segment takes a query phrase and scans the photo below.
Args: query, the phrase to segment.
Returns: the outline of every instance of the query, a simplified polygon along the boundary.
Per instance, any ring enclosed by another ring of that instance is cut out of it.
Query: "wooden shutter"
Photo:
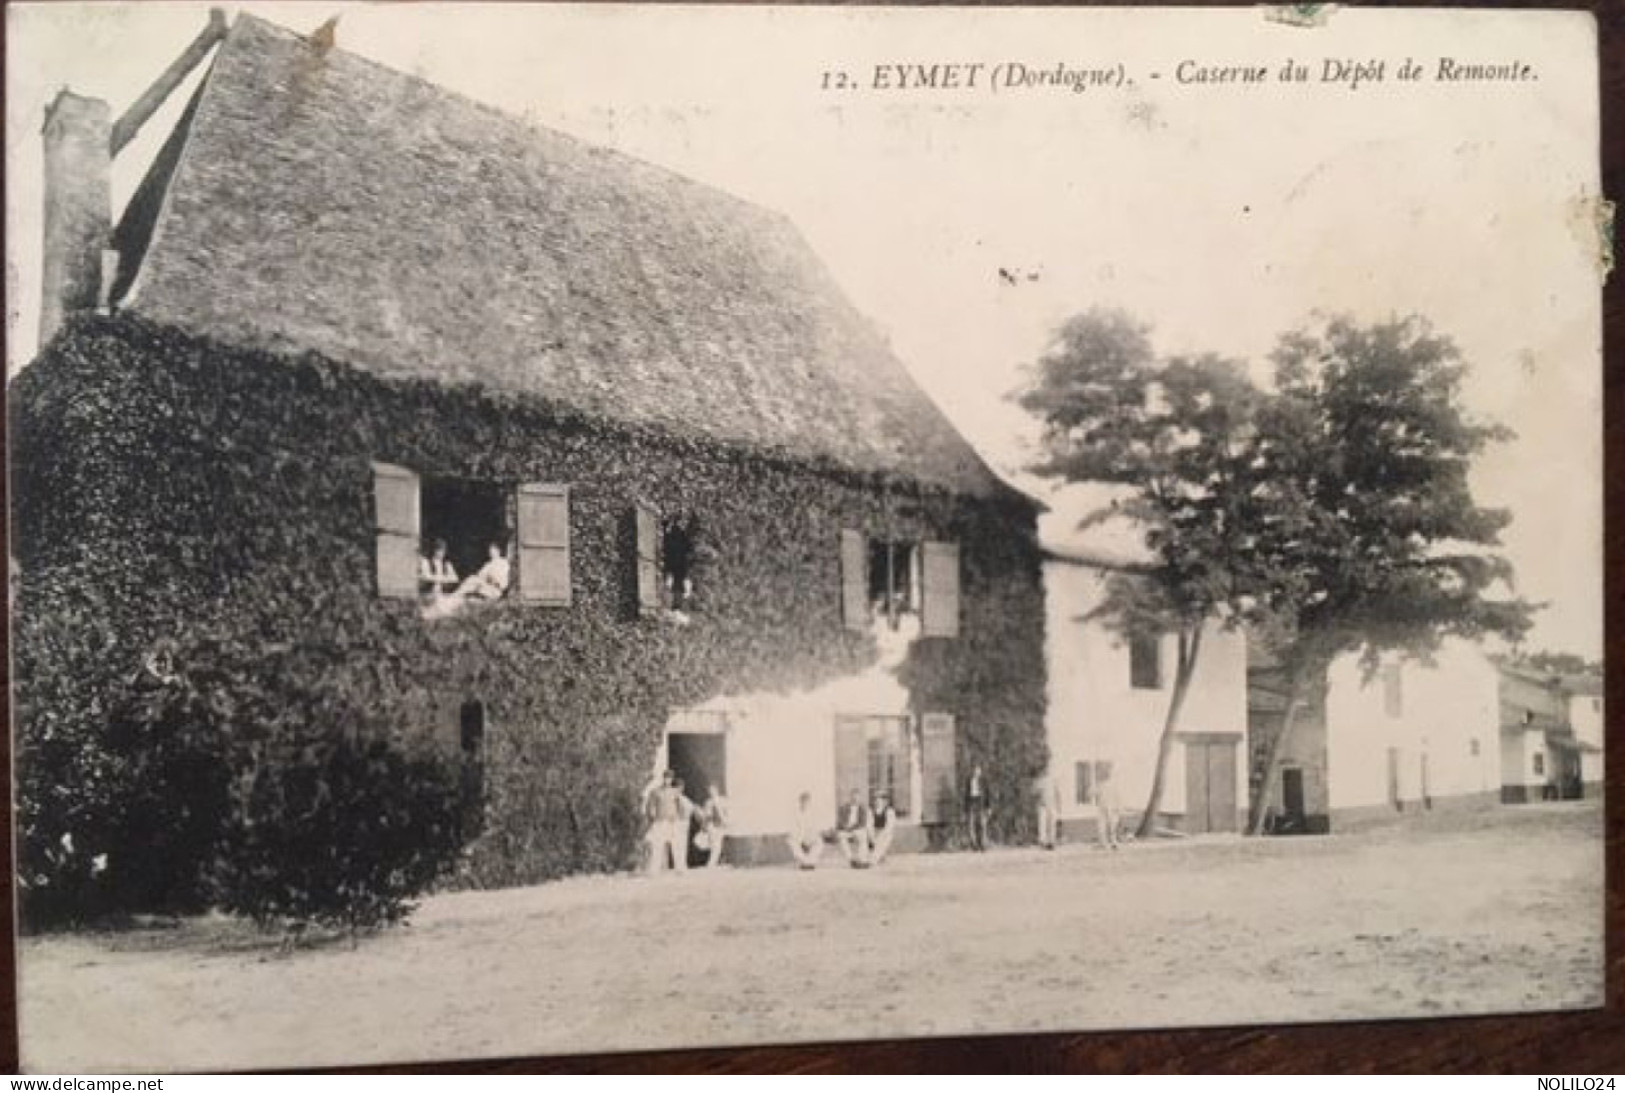
[[[408,469],[390,464],[374,463],[377,592],[381,596],[415,598],[418,593],[420,520],[420,484],[418,476]]]
[[[541,484],[523,484],[518,489],[517,512],[520,596],[525,601],[547,605],[568,606],[571,602],[570,528],[569,523],[569,487],[561,485]]]
[[[960,598],[960,560],[958,543],[927,542],[922,545],[923,553],[923,581],[922,636],[957,637],[959,632]]]
[[[1209,741],[1207,752],[1207,771],[1208,832],[1234,833],[1237,829],[1236,743],[1219,740]]]
[[[637,603],[640,613],[647,614],[658,610],[661,604],[659,581],[659,562],[658,557],[660,538],[658,516],[652,508],[639,502],[634,511],[636,554]]]
[[[892,803],[899,815],[909,815],[913,812],[912,784],[912,737],[908,718],[887,721],[888,740],[887,745],[895,767],[895,775],[893,780]]]
[[[867,548],[864,536],[859,532],[843,528],[841,535],[842,614],[845,627],[852,630],[867,630],[871,623],[868,595]]]
[[[849,716],[837,716],[835,723],[835,781],[837,817],[854,790],[859,791],[867,804],[869,795],[868,768],[869,755],[866,737],[866,721],[863,717]]]
[[[921,720],[923,781],[921,807],[921,821],[927,823],[949,823],[957,817],[959,796],[957,786],[955,724],[953,715],[941,713],[925,713]]]

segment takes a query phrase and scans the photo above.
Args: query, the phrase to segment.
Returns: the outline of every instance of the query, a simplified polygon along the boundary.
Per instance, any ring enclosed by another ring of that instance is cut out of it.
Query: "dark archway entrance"
[[[722,732],[673,732],[668,735],[668,765],[682,781],[684,794],[697,806],[703,806],[708,796],[708,787],[714,784],[723,795],[727,794],[726,773],[726,734]],[[692,837],[694,830],[692,826],[685,840],[690,865],[698,865],[707,855],[694,847]]]

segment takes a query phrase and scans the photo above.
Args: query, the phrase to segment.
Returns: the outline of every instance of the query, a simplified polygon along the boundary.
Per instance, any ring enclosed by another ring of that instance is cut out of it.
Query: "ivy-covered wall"
[[[58,846],[76,821],[51,749],[94,739],[156,642],[173,648],[178,671],[208,677],[231,710],[275,703],[277,686],[332,697],[332,710],[350,726],[447,747],[436,707],[474,698],[488,715],[486,826],[466,854],[466,883],[507,884],[632,864],[642,824],[635,807],[669,711],[729,692],[809,688],[874,662],[873,637],[841,625],[840,530],[961,543],[961,636],[916,641],[901,672],[919,710],[953,711],[958,721],[961,774],[981,760],[994,786],[997,825],[1018,838],[1030,828],[1029,785],[1045,764],[1042,594],[1034,510],[1019,498],[979,501],[870,481],[834,467],[808,466],[683,438],[606,427],[532,400],[469,387],[380,379],[310,355],[296,359],[230,350],[125,317],[76,319],[11,386],[14,552],[21,574],[16,653],[22,824],[30,847]],[[373,461],[505,485],[540,481],[571,485],[573,606],[540,608],[516,600],[426,623],[413,604],[374,595]],[[687,626],[629,611],[634,568],[629,513],[638,499],[695,525],[697,606]]]

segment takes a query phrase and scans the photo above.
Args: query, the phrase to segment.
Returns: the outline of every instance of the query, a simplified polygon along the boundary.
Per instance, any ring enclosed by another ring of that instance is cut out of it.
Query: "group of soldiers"
[[[684,793],[684,783],[673,770],[667,769],[646,787],[643,796],[643,807],[648,826],[645,838],[646,868],[649,873],[657,874],[669,869],[682,874],[688,870],[689,846],[693,846],[704,854],[706,867],[716,867],[720,861],[728,822],[727,803],[716,785],[708,786],[704,804],[696,804]]]
[[[667,768],[643,790],[643,807],[648,826],[645,839],[646,870],[653,875],[669,870],[681,873],[688,870],[690,846],[703,855],[705,868],[719,865],[728,827],[728,804],[716,785],[708,785],[704,804],[697,804],[685,794],[683,780]],[[898,815],[883,791],[867,803],[862,792],[855,789],[839,807],[836,828],[831,832],[813,818],[811,793],[801,792],[794,825],[786,840],[793,860],[802,869],[816,869],[827,843],[834,843],[852,868],[868,868],[882,863],[890,852]],[[1096,810],[1097,838],[1102,849],[1119,850],[1120,807],[1109,763],[1094,766],[1095,774],[1089,797]],[[970,845],[977,852],[987,849],[991,799],[983,769],[978,763],[965,784],[965,814]],[[1046,774],[1038,788],[1038,844],[1048,850],[1058,845],[1061,799],[1057,779]]]

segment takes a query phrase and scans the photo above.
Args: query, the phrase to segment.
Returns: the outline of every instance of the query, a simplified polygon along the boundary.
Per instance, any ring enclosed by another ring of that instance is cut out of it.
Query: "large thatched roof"
[[[236,20],[190,108],[119,227],[124,309],[238,344],[289,351],[313,350],[378,374],[432,378],[542,397],[603,419],[704,437],[788,457],[894,474],[973,495],[1009,494],[851,306],[787,219],[649,164],[539,128],[426,83],[243,15]]]

